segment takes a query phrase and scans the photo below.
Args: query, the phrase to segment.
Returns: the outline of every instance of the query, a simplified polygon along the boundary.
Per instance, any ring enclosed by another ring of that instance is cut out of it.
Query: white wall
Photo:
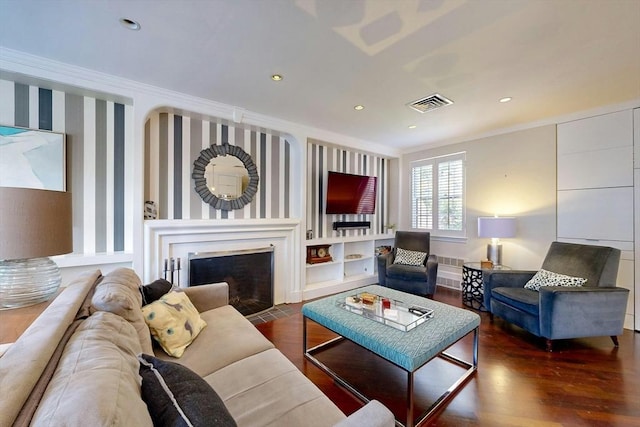
[[[402,157],[401,167],[402,197],[400,205],[405,207],[400,214],[399,228],[407,231],[411,227],[410,173],[412,161],[466,151],[466,239],[444,241],[432,238],[433,253],[439,256],[475,261],[486,258],[487,239],[477,237],[477,216],[517,216],[517,238],[503,240],[503,264],[513,268],[538,270],[550,244],[556,237],[556,126],[548,125],[407,154]]]

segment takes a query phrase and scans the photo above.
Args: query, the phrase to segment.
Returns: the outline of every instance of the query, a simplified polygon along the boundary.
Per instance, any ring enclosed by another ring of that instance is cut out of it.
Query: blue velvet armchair
[[[377,260],[378,266],[378,283],[383,286],[425,297],[432,298],[436,289],[438,263],[435,255],[430,253],[430,232],[423,232],[396,231],[393,250],[387,254],[379,255]],[[419,265],[400,264],[395,262],[398,248],[410,251],[420,252],[426,254],[424,261]]]
[[[553,242],[550,247],[543,262],[542,269],[569,276],[587,279],[586,283],[578,287],[552,286],[541,286],[538,291],[527,289],[523,286],[535,275],[537,271],[499,270],[483,272],[484,302],[490,312],[492,321],[494,315],[520,327],[537,336],[545,338],[548,351],[552,351],[553,340],[598,336],[610,336],[615,346],[618,346],[617,336],[622,333],[629,290],[615,286],[621,250],[609,247]]]

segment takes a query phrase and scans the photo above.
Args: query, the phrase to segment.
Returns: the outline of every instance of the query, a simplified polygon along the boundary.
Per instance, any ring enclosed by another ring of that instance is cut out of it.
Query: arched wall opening
[[[301,216],[298,189],[299,160],[301,155],[298,142],[290,135],[277,131],[186,111],[178,111],[166,108],[157,108],[149,114],[145,123],[144,138],[144,200],[150,206],[155,206],[155,219],[273,219],[298,218]],[[257,167],[260,180],[258,191],[252,201],[240,209],[228,211],[215,209],[203,201],[195,190],[191,176],[194,161],[199,157],[201,150],[213,145],[222,143],[238,146],[250,155]]]

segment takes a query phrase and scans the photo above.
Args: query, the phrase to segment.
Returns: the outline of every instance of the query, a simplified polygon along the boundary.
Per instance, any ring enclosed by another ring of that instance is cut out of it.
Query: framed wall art
[[[66,191],[66,158],[65,135],[61,133],[0,125],[0,187],[14,187]]]

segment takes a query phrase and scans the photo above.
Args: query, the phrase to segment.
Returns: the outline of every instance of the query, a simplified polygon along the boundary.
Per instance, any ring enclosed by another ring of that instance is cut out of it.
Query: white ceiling
[[[0,46],[224,103],[258,113],[401,149],[459,140],[583,110],[640,99],[640,0],[185,0],[0,0]],[[454,104],[422,115],[404,105],[436,92],[454,100]],[[137,32],[126,30],[118,21],[123,17],[138,20],[143,28]],[[277,84],[269,79],[272,73],[281,73],[285,79]],[[498,103],[500,97],[514,97],[510,103]],[[353,110],[356,103],[366,106],[362,112]]]

